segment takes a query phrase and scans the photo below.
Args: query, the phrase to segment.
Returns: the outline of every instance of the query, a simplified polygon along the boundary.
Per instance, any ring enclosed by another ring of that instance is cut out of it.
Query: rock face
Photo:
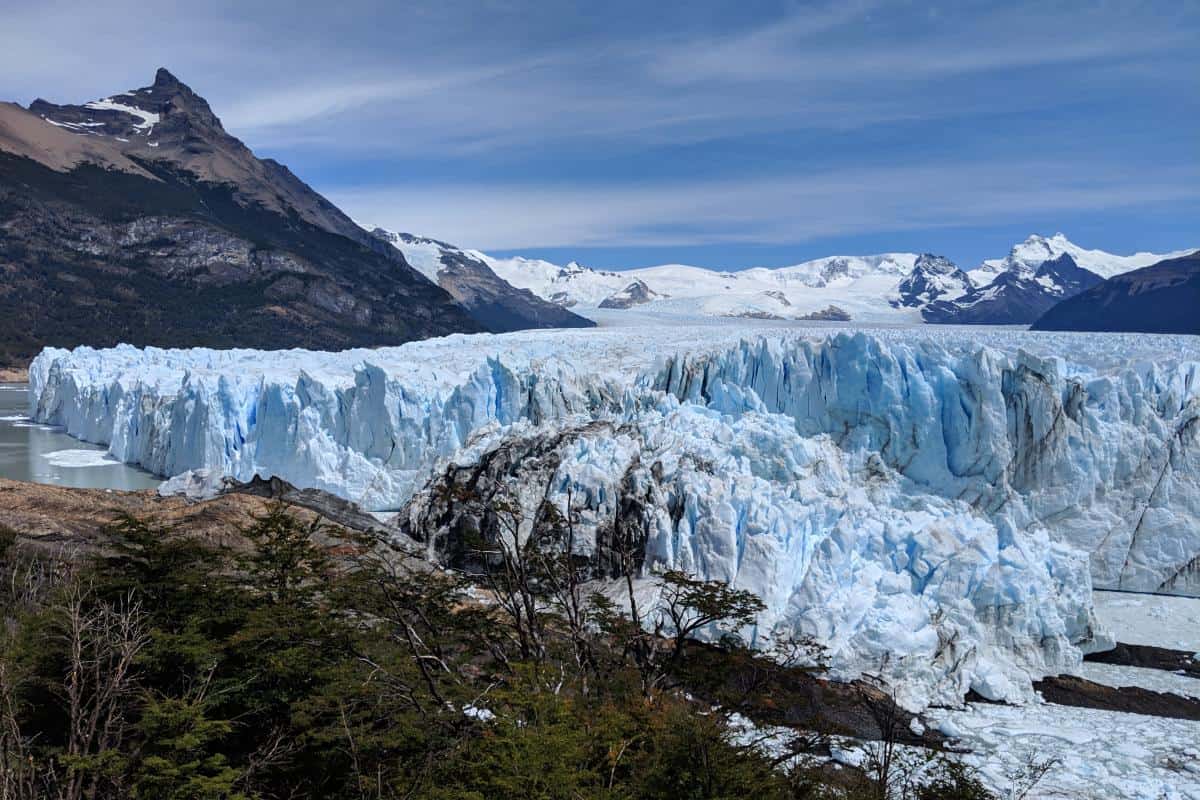
[[[599,304],[599,308],[610,309],[625,309],[644,304],[666,296],[651,290],[643,280],[636,280],[619,291],[606,298]]]
[[[1064,254],[1040,264],[1035,268],[1012,269],[999,273],[987,286],[971,289],[955,300],[937,300],[922,308],[922,315],[926,322],[949,324],[1030,324],[1063,299],[1069,298],[1102,282],[1101,277],[1078,266],[1070,255]]]
[[[769,607],[746,637],[758,644],[789,630],[818,636],[846,675],[875,670],[903,683],[913,704],[959,697],[970,688],[992,699],[1030,697],[1029,676],[1070,672],[1083,652],[1109,643],[1090,614],[1090,586],[1200,593],[1200,345],[1188,337],[1070,336],[1021,332],[881,331],[851,335],[791,328],[745,341],[729,327],[663,327],[439,338],[384,350],[341,353],[114,350],[47,351],[31,368],[35,418],[108,446],[113,455],[167,475],[205,467],[245,480],[257,473],[328,491],[377,509],[401,509],[407,532],[450,561],[463,556],[464,533],[487,523],[463,504],[446,505],[447,485],[473,491],[484,508],[497,493],[512,501],[525,536],[549,504],[575,525],[579,552],[603,575],[616,531],[638,542],[648,571],[674,567],[756,592]],[[1051,354],[1071,351],[1070,364]]]
[[[890,303],[895,307],[921,308],[938,299],[954,299],[970,291],[973,285],[968,275],[947,258],[930,254],[923,254],[918,256],[911,272],[901,280],[896,289],[896,296]]]
[[[454,297],[481,326],[494,333],[540,328],[594,327],[595,323],[569,311],[563,305],[540,298],[527,289],[517,289],[496,274],[480,256],[446,243],[405,233],[394,233],[381,228],[373,228],[371,235],[397,249],[411,265]]]
[[[797,317],[798,320],[813,321],[836,321],[843,322],[851,320],[851,315],[847,312],[839,307],[834,305],[830,305],[824,309]]]
[[[1055,305],[1033,324],[1034,330],[1111,331],[1200,334],[1200,250],[1187,256],[1165,260],[1155,265],[1113,277],[1101,284]]]
[[[28,111],[12,105],[0,106],[0,364],[24,364],[45,345],[110,345],[120,342],[171,346],[342,347],[390,344],[457,331],[481,329],[447,293],[410,268],[399,254],[368,235],[276,161],[257,159],[241,142],[226,133],[206,102],[163,69],[151,86],[80,106],[35,101]]]

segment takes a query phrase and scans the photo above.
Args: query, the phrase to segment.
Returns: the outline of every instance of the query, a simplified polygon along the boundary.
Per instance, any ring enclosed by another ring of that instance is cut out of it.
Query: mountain
[[[893,303],[899,283],[911,274],[920,257],[916,254],[894,253],[869,256],[833,256],[779,268],[754,268],[733,272],[676,264],[617,271],[594,270],[573,261],[564,267],[538,259],[492,257],[477,251],[467,252],[488,264],[495,273],[516,287],[525,288],[545,299],[586,315],[593,309],[626,309],[635,307],[669,314],[777,319],[827,319],[830,306],[837,306],[836,316],[866,322],[920,322],[915,306]],[[948,282],[942,292],[951,293],[954,278],[937,278]]]
[[[1005,258],[987,260],[969,273],[977,286],[985,286],[997,275],[1004,272],[1019,272],[1032,273],[1043,263],[1065,254],[1070,256],[1077,265],[1103,278],[1109,278],[1122,273],[1154,264],[1165,259],[1186,255],[1190,251],[1180,251],[1164,254],[1141,252],[1128,256],[1115,255],[1101,250],[1089,250],[1074,244],[1060,231],[1049,238],[1035,234],[1013,247]]]
[[[1034,330],[1057,330],[1200,334],[1200,249],[1186,256],[1164,260],[1154,265],[1116,276],[1090,289],[1065,300],[1050,309],[1033,324]]]
[[[568,310],[563,306],[542,298],[527,289],[518,289],[496,274],[480,256],[440,241],[404,233],[396,233],[377,227],[371,230],[371,235],[402,253],[405,260],[430,280],[445,290],[466,309],[473,319],[489,331],[500,332],[537,328],[592,327],[595,323]]]
[[[990,324],[1007,325],[1032,323],[1057,303],[1101,283],[1103,278],[1079,266],[1069,254],[1064,253],[1033,268],[1026,264],[1001,272],[986,286],[972,288],[955,300],[936,300],[923,308],[921,313],[925,321],[940,324]]]
[[[206,101],[163,68],[150,86],[79,105],[58,105],[39,98],[27,108],[0,103],[0,353],[0,364],[23,364],[45,345],[108,345],[125,342],[142,345],[284,348],[302,346],[329,349],[390,344],[459,331],[478,331],[481,327],[449,294],[412,269],[398,252],[377,241],[278,162],[257,158],[243,143],[226,132]]]
[[[950,260],[943,257],[930,254],[923,254],[917,257],[912,270],[897,286],[896,297],[890,301],[893,306],[913,308],[921,308],[940,298],[954,299],[970,291],[973,285],[969,276]]]

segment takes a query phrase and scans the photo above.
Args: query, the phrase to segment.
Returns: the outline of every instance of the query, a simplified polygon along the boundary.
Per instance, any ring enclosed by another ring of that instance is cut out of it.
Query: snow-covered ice
[[[1081,677],[1096,683],[1117,688],[1126,687],[1138,687],[1158,692],[1169,693],[1187,697],[1200,698],[1200,679],[1190,676],[1157,669],[1143,668],[1092,662],[1084,662],[1077,674]]]
[[[1171,597],[1158,595],[1097,591],[1094,597],[1096,613],[1101,623],[1112,632],[1118,641],[1130,644],[1155,646],[1192,652],[1200,652],[1200,597]]]
[[[1067,800],[1200,800],[1200,723],[1196,722],[1038,703],[1018,707],[971,703],[965,710],[930,710],[926,718],[945,733],[953,733],[957,744],[971,749],[963,761],[980,770],[986,783],[1005,796],[1031,760],[1056,762],[1028,796],[1029,800],[1056,798]]]
[[[246,480],[257,473],[331,491],[379,511],[422,502],[421,488],[448,463],[467,464],[508,439],[557,435],[555,470],[513,489],[562,504],[569,486],[585,529],[597,534],[617,515],[621,493],[642,492],[648,563],[730,581],[763,597],[769,608],[749,636],[764,640],[785,629],[814,634],[827,644],[840,674],[876,673],[896,683],[909,706],[959,698],[969,688],[996,699],[1030,699],[1030,677],[1076,671],[1082,652],[1110,642],[1091,612],[1091,584],[1196,591],[1200,578],[1189,566],[1200,549],[1200,342],[1192,338],[941,329],[838,330],[819,325],[670,325],[448,337],[391,348],[330,353],[291,351],[46,350],[31,367],[32,414],[81,438],[105,444],[114,456],[167,476],[201,469]]]

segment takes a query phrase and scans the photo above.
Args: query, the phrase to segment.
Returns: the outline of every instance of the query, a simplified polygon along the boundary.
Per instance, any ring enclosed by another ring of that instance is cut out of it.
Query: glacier
[[[759,644],[787,632],[814,636],[826,645],[839,675],[879,675],[911,706],[959,700],[969,689],[1002,701],[1030,699],[1032,678],[1077,669],[1082,653],[1111,643],[1091,613],[1091,586],[1196,593],[1200,585],[1200,343],[1193,338],[1029,333],[1012,330],[798,328],[784,325],[646,325],[638,327],[447,337],[390,348],[341,352],[108,349],[45,350],[31,366],[31,416],[106,446],[114,457],[168,476],[198,469],[239,478],[271,474],[419,521],[440,474],[479,463],[497,448],[524,441],[544,442],[550,453],[500,477],[523,504],[556,503],[596,542],[619,514],[636,514],[648,568],[677,568],[753,590],[768,606],[749,637]]]

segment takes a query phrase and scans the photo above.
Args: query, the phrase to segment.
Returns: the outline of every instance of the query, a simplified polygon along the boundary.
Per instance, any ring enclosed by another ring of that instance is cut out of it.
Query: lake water
[[[0,477],[18,480],[81,488],[102,488],[126,490],[136,490],[156,487],[162,479],[142,470],[126,465],[107,456],[103,447],[79,441],[65,434],[62,429],[33,423],[28,417],[28,388],[26,384],[0,384]]]

